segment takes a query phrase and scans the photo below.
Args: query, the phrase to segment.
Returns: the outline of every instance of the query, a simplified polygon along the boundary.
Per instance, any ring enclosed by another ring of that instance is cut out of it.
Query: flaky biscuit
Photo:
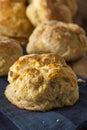
[[[22,50],[21,46],[17,43],[17,41],[10,38],[4,37],[0,37],[0,76],[7,75],[9,68],[20,56],[22,56],[23,53]]]
[[[21,37],[24,38],[28,38],[30,34],[32,31],[32,26],[30,22],[27,17],[25,11],[26,13],[26,8],[23,2],[14,2],[10,0],[1,0],[0,3],[0,35],[19,38]]]
[[[27,45],[27,51],[29,54],[34,53],[46,53],[50,52],[52,53],[56,53],[65,58],[66,61],[72,61],[77,59],[81,57],[86,54],[87,48],[87,39],[84,30],[80,27],[78,25],[69,23],[67,24],[62,22],[54,21],[48,21],[43,23],[36,28],[32,34],[29,39],[29,43]]]
[[[45,21],[50,20],[56,20],[66,22],[72,22],[73,16],[76,12],[77,8],[75,0],[43,0],[43,3],[42,0],[33,0],[27,8],[26,13],[29,19],[34,26],[36,26]]]
[[[39,54],[33,55],[35,54],[31,55],[26,55],[20,58],[14,64],[10,69],[8,76],[9,85],[6,87],[5,94],[6,98],[13,104],[20,108],[29,110],[44,111],[59,107],[70,106],[74,104],[78,100],[79,96],[79,92],[77,83],[77,79],[75,74],[71,68],[65,63],[64,59],[63,59],[57,55],[51,54]]]

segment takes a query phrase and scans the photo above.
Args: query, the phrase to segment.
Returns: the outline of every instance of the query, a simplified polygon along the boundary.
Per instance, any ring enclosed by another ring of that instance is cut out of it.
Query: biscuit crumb
[[[59,119],[57,119],[56,122],[59,122]]]

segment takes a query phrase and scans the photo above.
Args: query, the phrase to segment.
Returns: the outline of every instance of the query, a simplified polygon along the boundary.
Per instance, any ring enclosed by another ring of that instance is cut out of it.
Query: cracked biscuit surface
[[[34,26],[36,26],[45,21],[50,20],[56,20],[66,22],[71,22],[73,21],[73,17],[75,14],[77,10],[77,5],[75,0],[43,0],[43,3],[42,0],[33,0],[27,8],[26,13],[29,19]]]
[[[9,71],[8,78],[9,84],[6,88],[5,93],[6,98],[13,104],[22,109],[32,110],[39,111],[44,111],[59,107],[70,106],[74,105],[78,99],[79,97],[79,93],[77,81],[77,78],[75,74],[71,68],[65,63],[64,59],[57,55],[53,54],[33,54],[31,55],[26,55],[20,58],[12,65]]]
[[[36,28],[32,34],[29,39],[29,44],[28,42],[27,47],[26,49],[29,54],[36,53],[54,53],[58,54],[63,57],[66,61],[73,61],[77,59],[78,59],[86,54],[87,50],[87,40],[86,35],[83,29],[79,26],[75,24],[70,23],[66,23],[55,21],[48,21],[41,24]]]

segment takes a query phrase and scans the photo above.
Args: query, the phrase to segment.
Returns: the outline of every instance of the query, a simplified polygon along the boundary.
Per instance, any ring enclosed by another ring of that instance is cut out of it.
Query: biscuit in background
[[[9,68],[19,57],[23,55],[22,49],[20,45],[18,44],[16,40],[10,38],[4,37],[0,37],[0,76],[7,75]]]
[[[55,21],[48,21],[41,24],[37,27],[36,28],[31,35],[29,39],[29,43],[27,45],[26,49],[29,54],[36,53],[54,53],[58,54],[63,57],[66,61],[73,61],[80,58],[80,57],[84,56],[87,50],[87,39],[85,33],[85,32],[82,28],[75,24],[70,23],[66,23]]]
[[[56,20],[66,22],[73,22],[73,17],[75,14],[77,10],[77,8],[76,1],[74,0],[43,0],[43,3],[42,0],[33,0],[27,8],[26,13],[29,19],[34,26],[36,26],[45,21],[50,20]]]
[[[37,111],[44,111],[49,110],[54,108],[58,108],[66,106],[71,106],[75,104],[79,97],[79,91],[77,82],[77,78],[75,74],[71,68],[65,63],[64,59],[58,56],[59,55],[49,54],[36,54],[31,55],[26,55],[20,58],[11,66],[8,74],[8,78],[9,84],[6,88],[5,93],[6,98],[13,104],[22,109],[32,110]]]
[[[28,38],[31,33],[33,29],[33,28],[31,24],[26,15],[26,7],[23,2],[14,2],[10,0],[2,0],[4,1],[0,1],[0,36],[4,36],[21,39],[25,38],[24,39]]]

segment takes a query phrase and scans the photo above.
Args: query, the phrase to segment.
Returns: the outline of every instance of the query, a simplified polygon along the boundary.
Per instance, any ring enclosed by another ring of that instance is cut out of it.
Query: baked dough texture
[[[17,41],[10,38],[4,37],[0,37],[0,76],[7,75],[10,65],[11,67],[13,63],[21,56],[22,56],[23,53],[22,50],[21,46],[17,43]]]
[[[56,53],[63,57],[67,61],[73,61],[80,58],[81,57],[87,52],[87,39],[84,30],[82,28],[75,24],[70,23],[66,23],[55,21],[48,21],[41,24],[37,27],[36,28],[32,34],[29,39],[29,44],[28,42],[27,47],[26,49],[29,54],[34,53],[46,53],[50,52],[52,53]]]
[[[77,10],[77,5],[75,0],[43,0],[43,3],[42,0],[33,0],[27,8],[26,13],[29,19],[34,26],[36,26],[45,21],[50,20],[56,20],[66,22],[71,22],[73,21],[73,17],[75,14]]]
[[[79,97],[79,92],[77,82],[77,78],[75,74],[71,68],[65,63],[65,60],[57,55],[53,54],[34,54],[30,55],[26,55],[20,58],[11,66],[8,74],[8,78],[9,84],[6,88],[5,93],[6,98],[13,104],[22,109],[33,110],[40,111],[44,111],[59,107],[70,106],[71,106],[74,104],[75,104]]]
[[[24,3],[22,2],[15,2],[11,0],[0,0],[0,35],[5,36],[11,37],[22,38],[20,37],[24,38],[28,38],[31,33],[33,28],[31,24],[26,15],[26,7]]]

